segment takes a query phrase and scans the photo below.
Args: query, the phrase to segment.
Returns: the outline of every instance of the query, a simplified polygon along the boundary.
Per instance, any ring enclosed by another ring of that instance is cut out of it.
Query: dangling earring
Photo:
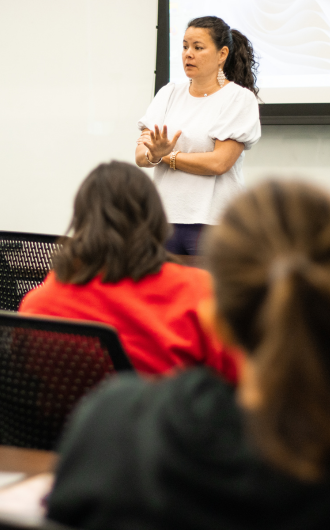
[[[190,87],[192,83],[192,79],[190,77],[189,81]]]
[[[224,85],[226,80],[226,77],[221,67],[219,67],[218,75],[217,76],[217,80],[220,87],[221,88],[223,88]]]

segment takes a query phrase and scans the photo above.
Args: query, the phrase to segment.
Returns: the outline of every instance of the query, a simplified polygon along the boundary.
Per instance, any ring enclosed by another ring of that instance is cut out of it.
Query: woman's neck
[[[190,90],[190,94],[195,97],[205,97],[210,95],[220,90],[221,88],[218,83],[217,80],[200,81],[196,79],[193,79],[189,90]],[[224,84],[224,86],[230,82],[227,79]]]

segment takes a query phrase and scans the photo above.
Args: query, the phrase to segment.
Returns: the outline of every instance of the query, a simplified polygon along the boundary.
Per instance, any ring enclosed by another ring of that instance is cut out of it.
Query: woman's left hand
[[[170,141],[167,136],[167,127],[165,124],[161,132],[156,124],[155,126],[155,132],[151,131],[143,132],[138,141],[141,139],[141,143],[145,145],[149,150],[151,157],[151,161],[158,160],[163,157],[171,153],[175,146],[177,141],[181,134],[181,131],[177,131],[172,140]]]

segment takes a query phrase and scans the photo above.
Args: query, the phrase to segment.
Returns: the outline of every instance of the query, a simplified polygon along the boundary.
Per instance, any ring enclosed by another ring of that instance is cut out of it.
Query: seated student
[[[50,497],[48,517],[64,524],[90,530],[161,530],[184,529],[199,530],[270,529],[287,530],[324,529],[330,527],[330,483],[329,479],[330,429],[330,196],[303,183],[265,183],[235,199],[226,212],[220,226],[213,229],[208,244],[210,265],[214,276],[215,302],[203,305],[202,315],[206,324],[213,322],[222,335],[244,347],[238,392],[224,383],[217,375],[202,368],[189,370],[175,377],[151,383],[127,375],[102,385],[77,411],[63,441],[61,458],[53,491]]]
[[[197,308],[201,300],[210,296],[210,277],[209,272],[176,264],[175,257],[167,252],[164,246],[169,229],[159,196],[149,177],[137,167],[130,164],[114,161],[108,164],[102,164],[92,171],[82,184],[75,199],[73,216],[70,227],[74,234],[64,242],[63,250],[54,258],[54,269],[47,277],[44,284],[26,295],[19,308],[20,313],[59,316],[70,318],[98,321],[110,324],[116,328],[124,348],[138,372],[153,374],[165,372],[173,368],[204,364],[224,373],[232,382],[236,379],[235,366],[218,341],[209,339],[200,326],[197,316]]]

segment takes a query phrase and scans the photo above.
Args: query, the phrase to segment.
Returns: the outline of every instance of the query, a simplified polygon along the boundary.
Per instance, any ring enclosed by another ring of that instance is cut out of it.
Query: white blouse
[[[190,95],[189,82],[180,84],[169,83],[158,92],[138,124],[140,130],[147,128],[153,130],[156,123],[161,130],[165,123],[168,128],[168,135],[171,139],[177,130],[181,130],[182,134],[178,140],[175,149],[187,153],[213,152],[216,138],[221,141],[232,139],[245,144],[245,150],[249,149],[259,140],[261,132],[257,99],[251,91],[231,82],[212,95],[198,98]],[[188,224],[200,223],[205,224],[216,224],[223,209],[231,199],[244,185],[242,166],[245,155],[244,151],[229,171],[221,175],[209,176],[194,175],[180,170],[173,170],[163,162],[154,168],[154,181],[162,199],[169,222]]]

